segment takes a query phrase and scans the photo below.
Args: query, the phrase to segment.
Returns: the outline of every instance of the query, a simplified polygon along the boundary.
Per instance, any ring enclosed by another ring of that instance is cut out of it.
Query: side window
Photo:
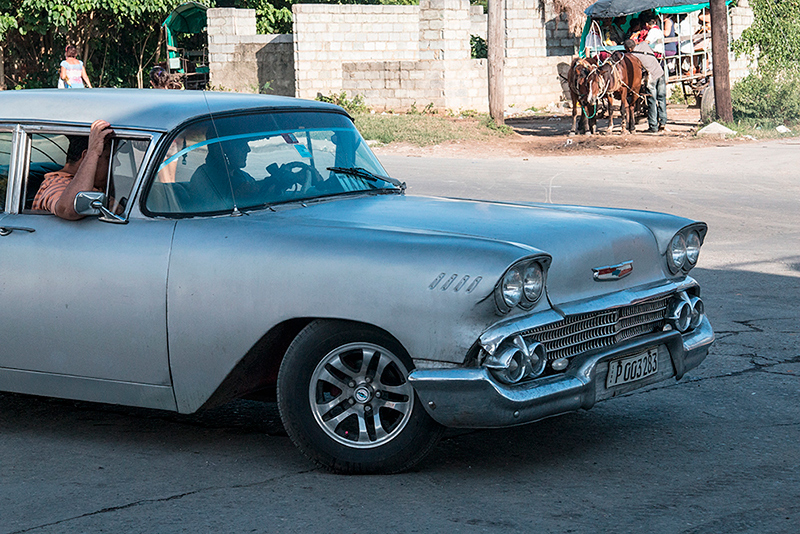
[[[149,143],[147,140],[127,139],[114,139],[114,144],[111,161],[111,171],[107,189],[108,203],[109,210],[115,213],[122,213],[127,205],[140,168]]]
[[[11,151],[12,147],[12,132],[0,132],[0,212],[5,211],[5,203],[7,190]]]
[[[45,134],[30,134],[31,147],[28,177],[25,187],[23,210],[33,209],[36,196],[46,178],[54,175],[68,178],[76,172],[84,152],[88,146],[88,135],[59,134],[49,133]],[[110,162],[98,170],[96,187],[107,194],[107,208],[115,213],[122,213],[127,205],[137,176],[149,144],[149,140],[115,137],[110,143],[111,154],[100,160]],[[40,203],[36,202],[36,207],[41,210]]]
[[[30,209],[37,192],[45,178],[46,174],[57,171],[63,168],[67,161],[67,155],[70,145],[70,138],[63,134],[32,134],[31,139],[31,147],[28,177],[25,188],[25,197],[24,209]],[[73,136],[83,138],[88,142],[88,136]]]

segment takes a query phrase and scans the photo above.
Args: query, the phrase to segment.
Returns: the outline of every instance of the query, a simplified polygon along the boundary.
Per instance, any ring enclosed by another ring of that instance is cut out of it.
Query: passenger
[[[106,184],[111,148],[110,138],[115,134],[107,121],[97,120],[92,125],[86,146],[76,161],[77,152],[81,147],[77,144],[73,149],[73,140],[71,139],[65,166],[59,171],[47,174],[34,199],[31,209],[38,210],[46,210],[61,218],[69,220],[77,220],[85,217],[74,211],[74,199],[80,191],[103,191]]]
[[[666,105],[666,80],[664,71],[650,46],[645,42],[637,44],[629,38],[624,45],[627,53],[635,54],[649,74],[647,86],[648,90],[648,133],[656,133],[665,129],[667,120]]]
[[[670,15],[664,15],[664,27],[663,31],[665,39],[675,38],[679,37],[676,31],[676,26]],[[677,40],[673,42],[665,43],[665,56],[668,57],[677,55],[678,47],[678,42]]]
[[[209,144],[205,163],[196,169],[190,181],[192,197],[199,202],[198,211],[218,211],[233,208],[233,193],[241,188],[254,183],[255,179],[249,174],[242,170],[246,165],[247,159],[250,149],[247,140],[238,140],[215,142]]]
[[[646,41],[654,53],[656,58],[661,59],[664,55],[665,50],[664,45],[664,32],[659,28],[657,19],[652,18],[645,24],[648,31]]]

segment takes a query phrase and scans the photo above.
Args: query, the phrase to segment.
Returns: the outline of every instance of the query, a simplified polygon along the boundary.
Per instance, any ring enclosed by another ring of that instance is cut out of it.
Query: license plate
[[[609,362],[609,366],[606,383],[607,388],[639,380],[657,373],[658,369],[658,352],[657,348],[650,348],[645,352],[629,357]]]

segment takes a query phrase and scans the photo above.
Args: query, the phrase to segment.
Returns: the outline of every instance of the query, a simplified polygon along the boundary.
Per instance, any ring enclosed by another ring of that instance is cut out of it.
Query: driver
[[[91,127],[88,142],[88,146],[80,155],[78,161],[71,161],[76,155],[69,156],[66,165],[59,171],[47,174],[35,196],[32,206],[32,210],[46,210],[63,219],[70,220],[77,220],[85,217],[74,211],[74,200],[79,192],[88,191],[103,191],[106,184],[111,148],[110,138],[115,134],[109,123],[103,120],[96,120]],[[73,140],[69,146],[72,150]]]

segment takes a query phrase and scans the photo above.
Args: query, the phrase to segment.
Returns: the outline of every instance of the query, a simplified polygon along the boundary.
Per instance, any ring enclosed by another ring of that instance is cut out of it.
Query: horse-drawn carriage
[[[579,55],[572,63],[568,80],[573,101],[573,132],[576,128],[577,102],[581,102],[582,122],[592,122],[599,113],[611,116],[613,100],[604,98],[593,103],[588,101],[577,84],[602,75],[598,74],[589,75],[596,69],[608,69],[607,64],[617,65],[631,63],[625,57],[623,43],[645,19],[656,18],[664,35],[652,45],[660,54],[668,85],[679,85],[684,97],[692,93],[699,105],[706,94],[713,96],[713,91],[705,91],[710,86],[712,77],[711,35],[708,3],[689,3],[685,0],[600,0],[585,9],[587,17],[581,37]],[[631,108],[637,116],[647,113],[647,99],[642,96],[646,89],[646,82],[638,89],[623,81],[621,90],[617,92],[622,114]],[[631,74],[614,67],[611,73],[621,79],[627,77],[633,82]],[[635,122],[632,116],[628,121],[629,130]],[[609,131],[614,126],[610,122]]]

